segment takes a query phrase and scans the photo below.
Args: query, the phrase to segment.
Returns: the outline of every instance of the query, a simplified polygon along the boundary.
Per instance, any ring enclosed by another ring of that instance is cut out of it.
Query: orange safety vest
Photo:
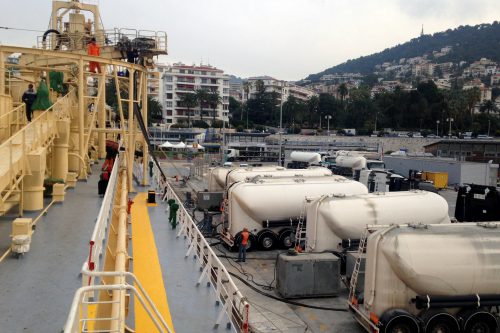
[[[246,246],[248,241],[249,236],[249,232],[245,231],[244,230],[241,234],[242,237],[241,242],[242,245]]]
[[[95,43],[89,43],[87,47],[87,49],[88,55],[97,56],[101,55],[100,54],[100,46]]]

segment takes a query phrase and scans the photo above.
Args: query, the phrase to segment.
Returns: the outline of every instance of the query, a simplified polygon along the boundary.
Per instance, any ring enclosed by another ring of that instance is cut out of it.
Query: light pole
[[[436,136],[439,136],[438,132],[439,134],[439,125],[440,121],[438,119],[436,122]]]
[[[376,112],[375,123],[374,134],[377,134],[377,126],[378,116],[378,112]]]
[[[332,116],[331,115],[327,115],[326,114],[325,119],[327,119],[327,132],[328,136],[330,135],[329,124],[330,119],[332,119]]]
[[[451,139],[451,123],[455,120],[452,118],[448,118],[445,120],[449,122],[449,131],[448,135]]]
[[[488,121],[488,130],[487,135],[489,138],[490,134],[490,118]]]
[[[284,89],[282,89],[281,99],[280,104],[280,115],[279,134],[279,158],[278,160],[279,166],[283,166],[282,159],[282,120],[283,106],[283,102],[285,94],[284,93]]]

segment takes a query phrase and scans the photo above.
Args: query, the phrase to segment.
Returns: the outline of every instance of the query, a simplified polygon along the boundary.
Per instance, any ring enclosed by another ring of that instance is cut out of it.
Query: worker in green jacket
[[[175,229],[177,224],[177,212],[179,208],[179,206],[174,200],[174,203],[170,206],[169,215],[169,221],[172,227],[172,229]]]

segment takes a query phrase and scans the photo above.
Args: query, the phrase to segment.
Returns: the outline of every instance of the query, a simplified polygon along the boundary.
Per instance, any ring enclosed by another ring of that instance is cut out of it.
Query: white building
[[[207,65],[186,65],[182,63],[175,63],[164,68],[162,79],[162,85],[163,91],[161,99],[163,105],[164,123],[175,123],[186,122],[188,117],[188,109],[180,103],[181,97],[187,93],[194,93],[199,89],[204,89],[209,92],[218,91],[223,102],[217,106],[216,113],[216,119],[221,120],[228,121],[229,91],[229,76],[224,74],[223,70]],[[212,120],[212,109],[209,104],[203,104],[203,120],[209,122]],[[200,109],[199,105],[191,110],[191,120],[201,120]]]
[[[290,95],[291,95],[298,99],[303,101],[307,101],[311,96],[317,96],[317,94],[314,90],[304,87],[299,86],[287,81],[280,80],[267,76],[262,76],[260,77],[251,77],[246,80],[250,85],[249,90],[249,94],[243,93],[244,101],[245,101],[256,96],[257,90],[256,83],[259,79],[263,82],[264,86],[266,92],[276,92],[278,101],[286,101]]]

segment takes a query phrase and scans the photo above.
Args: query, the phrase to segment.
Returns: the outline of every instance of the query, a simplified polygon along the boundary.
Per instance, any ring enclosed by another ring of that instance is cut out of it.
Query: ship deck
[[[53,332],[62,332],[75,291],[82,285],[80,274],[83,262],[87,259],[90,238],[102,199],[97,194],[99,167],[94,165],[93,172],[85,182],[78,182],[76,188],[67,190],[66,199],[63,203],[52,205],[46,214],[39,219],[32,239],[30,251],[18,259],[12,254],[7,254],[0,263],[0,332],[18,333]],[[213,326],[220,311],[212,288],[203,285],[196,287],[196,283],[199,276],[199,267],[195,261],[184,256],[187,248],[186,240],[176,237],[176,231],[171,229],[167,221],[164,204],[146,205],[145,201],[147,188],[136,187],[139,193],[130,195],[135,202],[132,213],[132,240],[131,244],[132,270],[143,284],[167,322],[173,323],[175,332],[202,332]],[[0,255],[8,251],[10,244],[11,221],[17,216],[9,215],[0,218]],[[149,319],[141,309],[131,307],[131,317],[128,324],[139,332],[151,332]],[[218,332],[232,332],[233,328],[227,329],[225,324],[229,321],[225,315]],[[24,217],[36,218],[41,212],[24,213]]]

